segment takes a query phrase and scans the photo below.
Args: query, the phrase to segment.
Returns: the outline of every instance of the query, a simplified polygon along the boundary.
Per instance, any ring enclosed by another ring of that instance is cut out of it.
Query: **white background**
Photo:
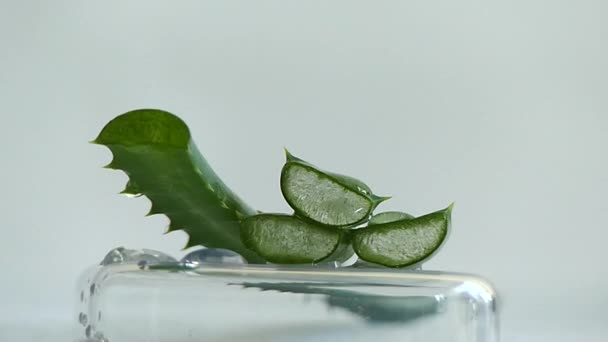
[[[2,261],[0,289],[0,341],[66,341],[72,318],[73,287],[78,273],[116,246],[149,247],[179,256],[186,237],[180,232],[162,236],[167,221],[161,216],[146,218],[148,200],[117,196],[127,178],[123,174],[99,168],[110,160],[110,153],[102,147],[87,144],[110,118],[134,108],[151,107],[172,111],[188,122],[200,149],[224,180],[254,206],[265,211],[288,211],[277,186],[284,148],[325,168],[363,178],[378,194],[395,196],[382,208],[405,210],[417,215],[455,203],[453,231],[448,244],[425,268],[479,273],[493,281],[501,295],[503,341],[605,341],[608,337],[605,309],[608,304],[608,273],[606,267],[608,168],[607,156],[608,104],[608,2],[602,1],[306,1],[1,1],[0,6],[0,254]]]

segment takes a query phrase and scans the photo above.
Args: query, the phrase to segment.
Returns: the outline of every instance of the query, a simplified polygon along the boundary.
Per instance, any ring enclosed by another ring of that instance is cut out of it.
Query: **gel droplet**
[[[113,264],[134,263],[138,263],[141,261],[146,261],[149,265],[163,263],[168,263],[177,262],[177,260],[169,255],[156,250],[146,249],[137,250],[133,249],[127,249],[123,247],[119,247],[108,252],[101,263],[102,266],[112,265]]]
[[[95,335],[95,341],[98,342],[109,342],[109,340],[100,332],[96,332]]]
[[[124,254],[125,248],[123,247],[119,247],[114,249],[107,253],[107,254],[104,258],[101,263],[101,265],[109,265],[111,264],[122,263],[124,259]]]
[[[86,314],[82,312],[79,315],[78,320],[81,325],[86,326],[88,323],[88,318]]]
[[[245,264],[247,263],[243,257],[239,254],[233,251],[225,249],[217,248],[204,248],[189,253],[181,259],[181,263],[194,265],[205,264]]]
[[[140,260],[137,264],[140,270],[148,270],[149,268],[148,262],[145,260]]]
[[[92,331],[92,327],[89,325],[88,325],[85,330],[85,336],[88,338],[92,337],[91,336]]]

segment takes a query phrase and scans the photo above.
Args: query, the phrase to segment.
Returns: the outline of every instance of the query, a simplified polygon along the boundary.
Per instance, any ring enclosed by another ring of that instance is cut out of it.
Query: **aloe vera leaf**
[[[403,267],[415,264],[431,257],[439,248],[446,239],[451,222],[452,204],[448,208],[413,219],[405,219],[358,229],[353,232],[353,247],[358,256],[363,260],[389,267]]]
[[[347,233],[343,231],[311,223],[294,216],[282,214],[258,214],[244,219],[242,223],[241,238],[245,245],[270,262],[280,264],[309,264],[316,263],[334,256],[336,252],[344,252],[350,241],[345,237]]]
[[[364,183],[352,177],[324,171],[286,151],[286,160],[281,173],[281,190],[285,199],[294,210],[296,215],[323,225],[344,227],[353,226],[367,221],[377,205],[390,198],[374,195],[369,187]]]
[[[106,125],[93,143],[107,146],[113,154],[113,160],[105,167],[124,171],[130,178],[123,193],[131,195],[144,195],[150,199],[152,204],[149,214],[165,214],[171,220],[168,231],[183,230],[190,236],[185,248],[198,245],[214,248],[226,248],[239,253],[251,263],[264,263],[263,259],[249,249],[245,247],[240,238],[240,219],[256,213],[222,182],[199,152],[185,123],[175,115],[164,111],[152,109],[143,109],[129,112],[115,118]]]
[[[396,211],[387,211],[389,212],[384,212],[373,215],[368,222],[368,227],[372,225],[387,223],[407,219],[411,219],[416,218],[411,215],[404,212]]]

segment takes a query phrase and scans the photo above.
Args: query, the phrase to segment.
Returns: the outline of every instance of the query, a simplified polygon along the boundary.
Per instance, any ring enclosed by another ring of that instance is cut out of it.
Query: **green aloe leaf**
[[[368,222],[368,226],[392,222],[402,220],[410,219],[414,219],[415,217],[411,215],[404,212],[394,211],[387,212],[383,212],[378,214],[373,215]]]
[[[374,225],[364,228],[358,229],[353,232],[353,246],[355,251],[360,258],[366,261],[390,267],[403,267],[415,264],[432,256],[446,239],[451,222],[452,204],[448,208],[413,219],[408,218],[397,221]]]
[[[281,264],[308,264],[317,263],[323,260],[334,259],[345,260],[353,254],[347,232],[319,225],[302,220],[298,217],[282,214],[259,214],[246,218],[242,223],[241,237],[246,246],[250,248],[270,262]]]
[[[143,109],[129,112],[117,117],[107,124],[93,143],[107,146],[113,154],[113,159],[107,168],[122,170],[128,175],[129,181],[123,193],[131,195],[144,195],[150,199],[152,204],[149,214],[165,214],[170,220],[169,231],[183,230],[190,236],[186,247],[201,245],[208,247],[229,249],[239,253],[250,262],[265,262],[256,253],[245,247],[240,238],[240,220],[256,212],[246,204],[222,182],[199,152],[185,123],[175,115],[164,111],[152,109]]]
[[[294,156],[286,151],[287,159],[281,173],[281,189],[284,197],[288,203],[294,210],[296,215],[323,225],[343,227],[353,226],[366,222],[377,205],[389,198],[374,195],[369,187],[364,183],[352,177],[324,171],[305,161]]]

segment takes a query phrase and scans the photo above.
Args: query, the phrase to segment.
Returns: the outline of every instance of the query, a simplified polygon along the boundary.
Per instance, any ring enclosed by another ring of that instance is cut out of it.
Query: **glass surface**
[[[478,277],[462,274],[427,271],[409,271],[378,268],[315,266],[296,266],[244,265],[236,263],[198,263],[159,262],[155,264],[128,261],[92,267],[79,280],[75,316],[75,341],[139,342],[244,341],[407,341],[494,342],[498,340],[498,324],[495,292],[487,282]]]

